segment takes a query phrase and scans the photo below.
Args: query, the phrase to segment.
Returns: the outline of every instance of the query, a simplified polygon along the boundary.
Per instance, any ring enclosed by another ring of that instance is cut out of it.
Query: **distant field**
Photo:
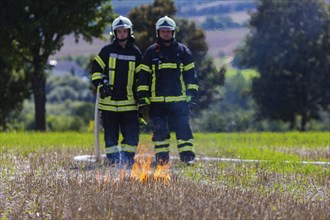
[[[80,55],[87,55],[98,54],[101,49],[107,42],[100,39],[94,39],[92,44],[89,43],[81,39],[80,38],[79,43],[76,43],[74,39],[73,35],[70,35],[65,38],[63,47],[62,47],[60,51],[56,53],[53,57],[59,57],[71,55],[73,56]]]
[[[233,21],[238,23],[242,23],[246,21],[250,18],[250,16],[247,12],[243,11],[239,11],[241,12],[237,12],[229,13],[228,16],[230,16],[233,20]]]
[[[235,30],[221,31],[205,31],[206,37],[206,41],[209,46],[209,51],[208,51],[211,56],[216,57],[222,54],[226,56],[232,56],[235,48],[237,47],[244,37],[248,32],[248,29],[233,29]],[[82,40],[79,41],[79,43],[75,43],[73,36],[71,35],[65,38],[64,44],[61,50],[54,55],[54,57],[58,57],[70,55],[86,55],[97,54],[100,50],[107,42],[99,39],[95,39],[92,44],[90,44]]]
[[[232,29],[234,30],[220,31],[206,31],[206,40],[209,46],[209,54],[213,56],[214,57],[221,55],[229,56],[233,56],[234,52],[236,48],[244,38],[248,32],[248,29]]]

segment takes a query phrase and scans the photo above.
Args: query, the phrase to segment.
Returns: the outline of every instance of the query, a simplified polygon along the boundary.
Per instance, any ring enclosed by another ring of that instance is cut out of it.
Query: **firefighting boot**
[[[120,161],[120,156],[119,152],[117,153],[106,154],[106,155],[105,165],[107,165],[111,167],[115,167],[119,165]]]
[[[131,169],[134,163],[134,159],[135,153],[127,152],[122,151],[121,154],[121,164],[124,168],[129,169]]]
[[[161,153],[157,153],[155,154],[156,160],[156,164],[159,165],[164,165],[168,163],[169,161],[169,152],[159,152]]]
[[[188,166],[191,166],[195,164],[195,156],[194,152],[190,151],[184,151],[186,152],[181,152],[180,155],[180,160]]]

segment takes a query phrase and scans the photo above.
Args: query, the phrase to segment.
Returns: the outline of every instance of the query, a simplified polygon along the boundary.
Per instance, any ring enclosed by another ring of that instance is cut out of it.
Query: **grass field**
[[[301,164],[301,161],[330,161],[330,132],[318,133],[245,133],[195,134],[195,145],[198,158],[209,157],[234,158],[260,160],[262,161],[253,163],[208,161],[202,160],[192,167],[187,167],[175,160],[171,160],[170,182],[159,181],[151,177],[142,182],[129,178],[130,171],[117,170],[100,164],[80,163],[73,160],[75,155],[94,154],[93,134],[89,133],[0,133],[0,147],[1,151],[0,166],[0,219],[7,219],[169,219],[330,219],[330,165]],[[149,133],[141,136],[141,147],[151,152],[152,146]],[[177,156],[174,139],[171,148],[171,156]],[[119,178],[123,171],[125,178]]]

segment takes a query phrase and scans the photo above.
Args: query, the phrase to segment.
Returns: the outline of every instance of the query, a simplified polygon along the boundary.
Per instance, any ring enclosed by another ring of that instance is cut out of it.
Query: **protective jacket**
[[[142,56],[140,50],[135,46],[133,38],[129,38],[125,48],[121,47],[117,39],[110,44],[102,48],[99,54],[94,59],[92,67],[92,81],[94,85],[101,84],[102,74],[105,74],[108,78],[109,83],[113,88],[112,95],[103,99],[100,99],[98,107],[101,110],[120,112],[137,110],[136,99],[136,82],[137,76],[136,71],[141,62]]]
[[[138,98],[149,98],[150,102],[170,102],[187,101],[187,95],[191,96],[197,94],[198,89],[196,72],[191,52],[186,46],[173,39],[172,44],[168,47],[166,46],[160,41],[150,46],[147,50],[139,67],[139,76],[137,92]]]

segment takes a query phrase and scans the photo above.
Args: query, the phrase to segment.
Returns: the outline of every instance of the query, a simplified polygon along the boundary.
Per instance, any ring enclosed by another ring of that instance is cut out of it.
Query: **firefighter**
[[[139,139],[139,126],[136,96],[136,84],[137,76],[136,71],[142,60],[142,55],[139,48],[136,46],[133,34],[132,23],[127,17],[120,16],[112,22],[111,30],[112,42],[102,48],[100,52],[93,61],[92,68],[92,83],[98,90],[100,94],[100,100],[97,106],[101,112],[101,119],[104,132],[105,148],[107,161],[111,166],[125,164],[129,167],[134,163],[134,157],[137,147]],[[120,132],[123,138],[120,144],[118,142]]]
[[[139,111],[149,111],[152,126],[154,149],[157,164],[168,164],[169,158],[170,134],[168,125],[169,120],[174,122],[173,129],[176,135],[178,151],[180,156],[180,160],[188,165],[194,164],[195,153],[193,143],[193,136],[189,121],[189,108],[193,108],[196,104],[198,87],[194,63],[190,50],[184,45],[176,41],[175,34],[177,27],[173,19],[166,16],[159,19],[156,24],[156,31],[157,41],[148,48],[144,54],[138,75],[138,86],[137,91],[139,107]]]

